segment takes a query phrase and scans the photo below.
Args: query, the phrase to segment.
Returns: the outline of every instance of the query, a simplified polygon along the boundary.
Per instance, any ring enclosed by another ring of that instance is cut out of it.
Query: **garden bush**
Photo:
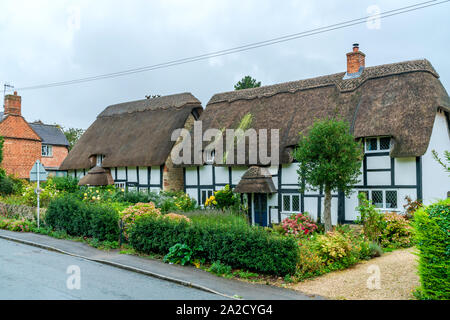
[[[404,248],[411,247],[413,243],[412,238],[412,227],[406,217],[393,212],[389,213],[385,213],[383,217],[384,225],[380,239],[380,243],[382,247],[389,248]]]
[[[118,238],[119,234],[119,229],[118,225],[119,217],[117,211],[106,205],[101,205],[94,203],[85,203],[73,195],[67,194],[51,201],[48,207],[45,218],[45,223],[49,226],[57,230],[62,230],[73,236],[80,236],[93,237],[99,240],[106,240],[111,241]]]
[[[128,239],[128,234],[131,228],[134,224],[136,220],[141,217],[148,216],[160,216],[161,214],[160,210],[155,207],[154,203],[150,202],[151,203],[138,203],[129,207],[122,211],[120,215],[123,222],[123,226],[124,234],[125,238]]]
[[[232,191],[230,186],[227,185],[222,189],[214,192],[214,195],[208,198],[205,203],[206,207],[214,208],[222,210],[233,208],[235,209],[239,208],[240,201],[239,199],[239,195]]]
[[[70,193],[74,193],[80,189],[78,185],[79,180],[76,178],[71,176],[68,176],[64,177],[53,177],[49,179],[49,181],[51,180],[54,185],[55,189],[59,191],[62,191]]]
[[[414,215],[415,235],[415,240],[418,251],[419,261],[418,271],[419,271],[421,285],[416,295],[422,299],[438,300],[439,299],[450,300],[450,198],[447,199],[418,210]]]
[[[291,234],[297,236],[307,236],[317,231],[318,227],[306,213],[302,214],[303,213],[297,213],[299,214],[294,214],[287,218],[282,221],[282,226],[286,234]]]
[[[163,219],[152,217],[145,217],[137,220],[129,235],[129,242],[135,250],[145,253],[167,254],[171,248],[178,243],[185,244],[191,248],[202,248],[202,251],[197,254],[198,258],[208,261],[219,261],[235,268],[243,268],[269,274],[283,275],[295,272],[298,256],[297,245],[294,239],[290,237],[282,237],[267,232],[261,228],[248,226],[245,221],[241,223],[221,223],[205,220],[197,220],[192,217],[192,223],[184,221],[177,222],[169,219]]]

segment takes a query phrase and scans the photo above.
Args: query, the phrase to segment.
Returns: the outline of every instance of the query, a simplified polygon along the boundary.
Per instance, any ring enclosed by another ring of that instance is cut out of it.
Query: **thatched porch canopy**
[[[86,175],[79,181],[78,185],[83,186],[105,186],[114,184],[114,181],[111,174],[109,169],[105,169],[101,167],[96,166],[89,171],[87,175]]]
[[[236,187],[233,191],[237,193],[276,193],[277,191],[273,182],[272,176],[267,168],[262,167],[252,166],[245,172],[240,181]]]

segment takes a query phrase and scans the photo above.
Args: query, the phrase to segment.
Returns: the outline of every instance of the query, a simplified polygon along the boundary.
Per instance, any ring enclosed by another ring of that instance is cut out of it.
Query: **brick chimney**
[[[365,55],[363,52],[359,51],[359,44],[355,43],[354,45],[353,43],[353,51],[348,53],[347,54],[347,74],[352,74],[356,73],[360,71],[361,67],[364,68],[365,66]]]
[[[15,90],[14,95],[7,95],[5,96],[4,107],[4,115],[12,115],[21,116],[21,96],[18,96],[16,91]]]

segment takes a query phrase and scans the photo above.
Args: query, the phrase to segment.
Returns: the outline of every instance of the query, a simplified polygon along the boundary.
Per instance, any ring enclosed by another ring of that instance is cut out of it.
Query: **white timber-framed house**
[[[351,124],[352,135],[364,143],[364,159],[362,163],[360,180],[351,196],[347,198],[341,191],[332,194],[332,224],[353,223],[357,217],[358,193],[363,191],[380,210],[402,212],[406,195],[413,200],[420,199],[426,204],[446,197],[450,187],[449,177],[440,165],[433,159],[431,151],[435,150],[442,155],[445,150],[450,150],[449,125],[450,99],[437,74],[428,60],[417,60],[370,67],[365,67],[365,55],[356,43],[352,52],[347,54],[347,72],[262,87],[216,94],[210,100],[200,118],[203,132],[211,128],[226,129],[237,129],[243,118],[251,114],[251,128],[257,131],[261,129],[279,129],[280,145],[279,165],[262,165],[259,160],[254,164],[249,161],[248,152],[244,164],[228,165],[214,160],[214,151],[209,151],[203,164],[184,163],[185,192],[202,204],[215,191],[221,189],[227,184],[247,198],[249,218],[253,223],[264,226],[280,222],[293,213],[308,212],[314,220],[322,220],[324,193],[320,190],[300,193],[296,164],[291,154],[297,144],[299,131],[306,132],[316,119],[331,117],[343,118]],[[200,152],[205,150],[204,142]]]
[[[143,192],[176,191],[182,191],[184,185],[182,169],[173,166],[170,154],[173,147],[177,142],[172,140],[172,133],[178,129],[190,129],[191,125],[198,119],[203,109],[199,100],[189,93],[181,93],[112,105],[106,108],[86,131],[71,151],[61,166],[61,170],[67,170],[69,175],[80,179],[79,185],[101,186],[114,184],[118,188]]]

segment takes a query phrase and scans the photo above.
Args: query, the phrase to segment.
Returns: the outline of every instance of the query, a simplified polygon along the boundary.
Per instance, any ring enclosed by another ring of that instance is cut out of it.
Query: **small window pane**
[[[298,195],[293,195],[292,198],[292,211],[297,212],[301,211],[300,210],[300,196]]]
[[[397,208],[397,191],[386,191],[386,208]]]
[[[377,139],[375,138],[369,138],[371,139],[367,139],[366,144],[366,149],[369,151],[373,151],[377,150]]]
[[[383,208],[383,192],[381,191],[372,191],[372,204],[376,206],[378,208]]]
[[[284,195],[283,198],[283,211],[287,212],[291,211],[291,203],[290,199],[291,200],[289,195]]]
[[[390,148],[390,138],[388,137],[384,137],[386,138],[380,138],[380,150],[389,150]]]

